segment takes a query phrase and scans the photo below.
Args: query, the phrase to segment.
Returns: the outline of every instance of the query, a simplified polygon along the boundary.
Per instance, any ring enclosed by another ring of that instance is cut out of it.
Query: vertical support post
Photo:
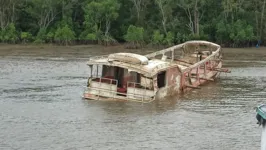
[[[92,67],[93,66],[89,65],[89,77],[92,77]]]
[[[147,95],[147,80],[145,78],[145,94],[143,94],[143,97],[146,97]]]
[[[133,95],[135,99],[135,91],[136,87],[135,89],[136,83],[134,81],[134,91]]]
[[[197,74],[197,81],[200,82],[199,75],[199,67],[197,67],[196,76]]]
[[[172,51],[172,61],[174,61],[174,48]]]
[[[116,81],[115,79],[116,85],[116,89],[117,89],[118,83],[117,79]],[[114,95],[113,96],[113,100],[115,96],[116,93],[117,95],[117,90]]]
[[[188,74],[189,84],[192,85],[191,74],[191,69],[189,73],[188,71]]]
[[[98,90],[99,88],[98,92],[99,90],[98,95],[98,101],[99,99],[100,94],[101,84],[101,79],[103,78],[100,78],[100,86],[99,84],[100,88],[99,86]]]
[[[204,74],[206,77],[206,61],[204,64]]]
[[[110,79],[110,91],[112,94],[112,83],[113,79]]]

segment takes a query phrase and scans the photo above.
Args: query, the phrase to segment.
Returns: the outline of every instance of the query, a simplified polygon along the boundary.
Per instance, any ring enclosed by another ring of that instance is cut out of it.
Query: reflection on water
[[[260,148],[260,128],[256,126],[254,107],[265,101],[266,61],[259,59],[250,60],[250,58],[233,59],[228,56],[224,64],[231,69],[232,74],[224,74],[215,82],[209,83],[198,89],[170,99],[155,101],[148,104],[120,102],[107,102],[82,100],[81,96],[87,79],[86,55],[106,54],[110,51],[89,51],[71,51],[57,52],[54,58],[51,50],[41,55],[31,53],[26,50],[15,53],[1,52],[0,67],[0,120],[0,149],[120,149],[161,149],[200,150],[204,149],[217,150],[237,150],[241,149],[254,150]],[[21,57],[16,55],[24,55]]]

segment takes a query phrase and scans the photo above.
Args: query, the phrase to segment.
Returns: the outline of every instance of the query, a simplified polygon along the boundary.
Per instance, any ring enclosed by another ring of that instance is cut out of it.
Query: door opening
[[[160,88],[165,87],[166,83],[165,79],[166,75],[166,71],[162,72],[157,75],[157,82],[158,88]]]

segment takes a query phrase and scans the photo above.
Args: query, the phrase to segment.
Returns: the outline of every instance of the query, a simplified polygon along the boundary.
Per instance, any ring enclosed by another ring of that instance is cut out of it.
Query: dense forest
[[[230,47],[240,47],[253,46],[258,43],[266,43],[266,19],[265,10],[266,0],[0,0],[0,42],[5,43],[53,43],[62,45],[77,44],[92,44],[114,45],[118,43],[124,43],[129,48],[136,48],[144,46],[148,44],[155,46],[168,46],[190,40],[206,40],[215,42]]]

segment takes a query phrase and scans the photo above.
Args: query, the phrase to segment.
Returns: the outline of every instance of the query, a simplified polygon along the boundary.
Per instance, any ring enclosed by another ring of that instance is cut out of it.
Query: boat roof
[[[144,76],[148,77],[152,77],[162,71],[172,68],[177,68],[181,71],[179,72],[184,72],[194,67],[197,67],[198,65],[207,61],[210,59],[220,51],[220,46],[214,43],[209,42],[205,41],[191,41],[171,47],[149,54],[145,55],[141,55],[132,53],[115,53],[108,55],[91,57],[87,64],[90,65],[101,65],[114,66],[128,69],[130,71],[134,71],[144,75]],[[176,50],[181,50],[183,53],[188,54],[192,54],[200,49],[200,45],[201,46],[205,47],[202,49],[206,50],[211,51],[213,52],[206,58],[194,64],[188,66],[183,64],[178,63],[175,61],[170,60],[162,57],[162,59],[156,59],[155,57],[159,55],[161,55],[165,56],[165,53],[172,52],[170,53],[174,54]]]
[[[165,61],[158,59],[152,59],[148,60],[148,63],[143,65],[139,64],[133,64],[125,62],[109,60],[108,57],[102,57],[102,58],[91,60],[88,63],[88,65],[93,65],[97,64],[111,66],[115,66],[125,68],[129,70],[130,71],[134,71],[143,74],[148,77],[152,77],[153,76],[159,72],[173,67],[177,67],[181,69],[179,70],[182,71],[182,69],[186,69],[187,67],[176,63]]]

